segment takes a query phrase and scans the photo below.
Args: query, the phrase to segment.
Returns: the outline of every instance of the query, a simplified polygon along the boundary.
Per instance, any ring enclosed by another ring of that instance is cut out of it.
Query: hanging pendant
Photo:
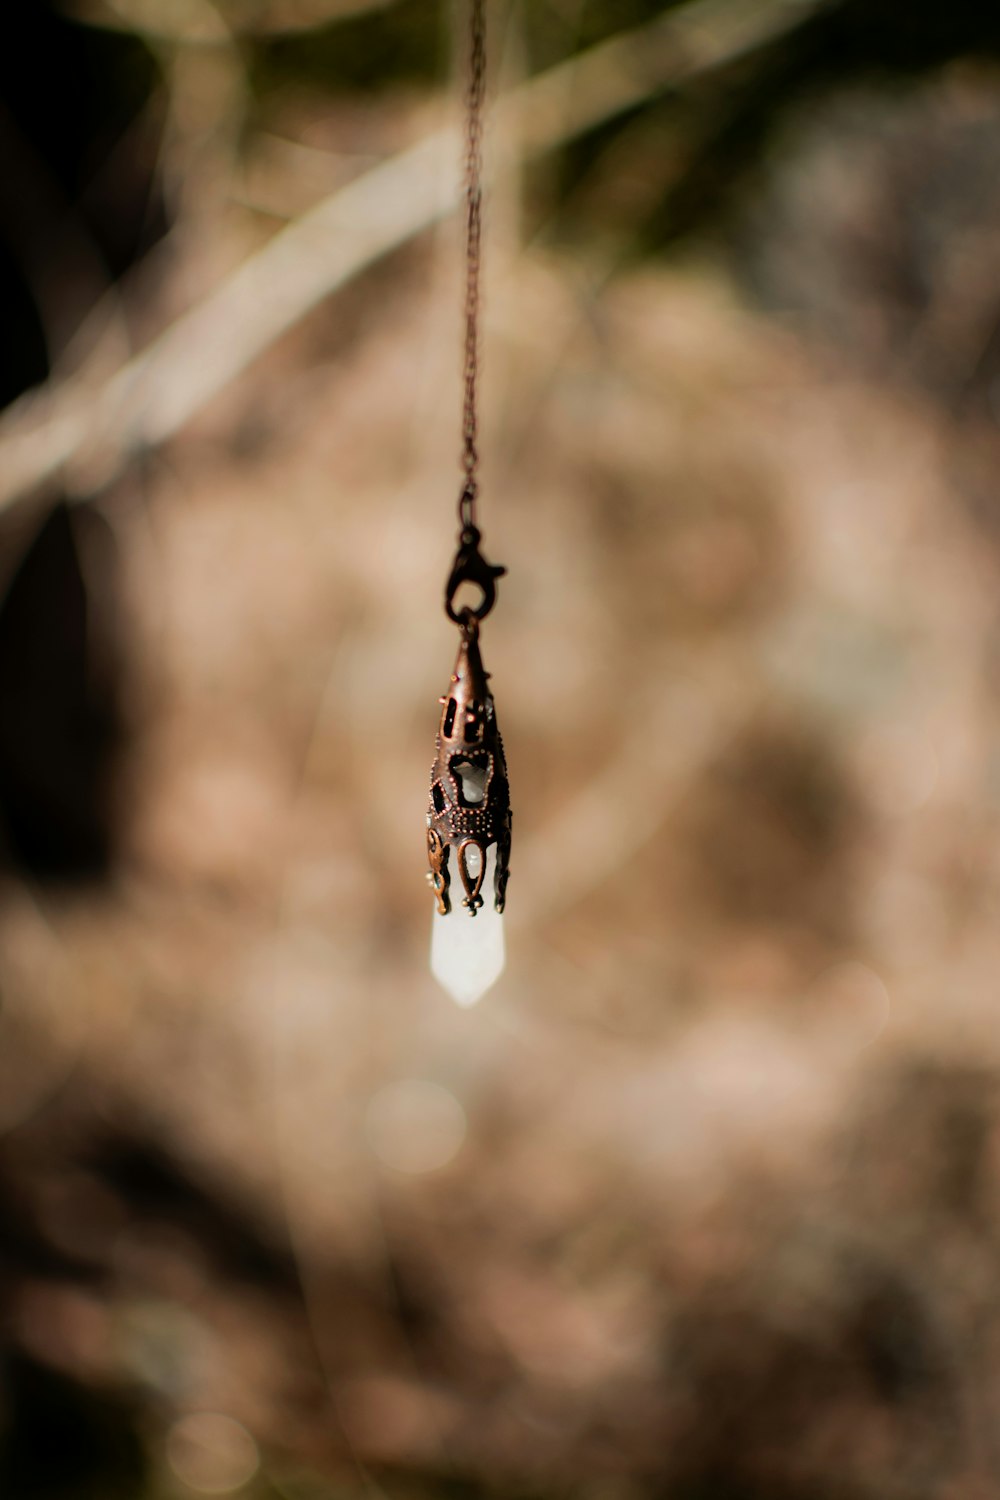
[[[432,972],[460,1005],[473,1005],[501,974],[505,958],[502,921],[508,877],[512,819],[507,769],[492,696],[479,649],[479,623],[495,601],[495,580],[505,569],[489,566],[478,551],[479,532],[467,525],[446,590],[446,612],[461,629],[459,649],[447,693],[441,699],[441,715],[432,770],[427,823],[429,878],[436,898],[431,957]],[[477,583],[483,595],[479,608],[454,612],[455,595],[463,583]]]
[[[436,978],[460,1006],[473,1005],[498,978],[504,966],[503,912],[505,903],[511,839],[511,814],[507,770],[492,697],[479,650],[479,626],[496,601],[496,581],[506,570],[488,563],[479,550],[481,535],[475,523],[478,488],[477,408],[479,296],[482,218],[482,115],[486,77],[485,0],[471,0],[469,69],[466,121],[466,243],[465,320],[462,426],[462,465],[465,477],[459,500],[460,541],[445,593],[445,612],[461,631],[459,651],[442,710],[432,774],[426,830],[431,882],[436,899],[430,963]],[[456,609],[457,595],[465,584],[479,588],[479,604]]]

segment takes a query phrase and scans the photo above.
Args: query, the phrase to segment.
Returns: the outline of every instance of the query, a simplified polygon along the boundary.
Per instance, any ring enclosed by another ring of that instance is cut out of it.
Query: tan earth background
[[[684,5],[537,0],[491,4],[481,512],[487,552],[510,568],[482,638],[508,754],[515,813],[505,975],[474,1010],[458,1011],[429,977],[423,817],[438,708],[456,645],[440,599],[454,544],[460,398],[460,109],[466,8],[409,0],[78,0],[36,8],[24,50],[2,64],[0,271],[8,332],[0,439],[0,807],[7,830],[0,902],[0,1492],[5,1500],[487,1500],[994,1500],[1000,1483],[1000,29],[991,7],[850,0],[690,0]]]

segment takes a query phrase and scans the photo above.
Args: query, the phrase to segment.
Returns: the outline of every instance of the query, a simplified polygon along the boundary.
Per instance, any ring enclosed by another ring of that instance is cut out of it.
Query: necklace
[[[478,477],[478,393],[482,183],[482,121],[486,69],[485,0],[470,0],[470,56],[466,99],[464,373],[462,420],[462,485],[458,503],[459,543],[445,589],[445,613],[461,632],[457,656],[442,708],[432,768],[427,824],[429,878],[436,899],[431,948],[431,972],[460,1005],[473,1005],[501,974],[505,955],[502,921],[508,876],[512,818],[504,751],[479,644],[480,625],[495,604],[497,579],[507,570],[489,563],[480,551],[481,533],[477,525]],[[479,592],[477,603],[459,605],[459,593],[469,585]]]

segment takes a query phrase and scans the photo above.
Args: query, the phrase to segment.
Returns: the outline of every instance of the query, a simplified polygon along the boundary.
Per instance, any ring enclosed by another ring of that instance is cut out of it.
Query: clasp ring
[[[461,530],[459,546],[445,589],[445,609],[448,619],[465,628],[474,621],[478,623],[490,612],[496,602],[496,580],[507,572],[506,567],[489,564],[478,549],[482,534],[474,525],[468,524]],[[455,596],[464,583],[475,584],[482,592],[483,598],[476,607],[466,605],[457,613],[454,607]]]

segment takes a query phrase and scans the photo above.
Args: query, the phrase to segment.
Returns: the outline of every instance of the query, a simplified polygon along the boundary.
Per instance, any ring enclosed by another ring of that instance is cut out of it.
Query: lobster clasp
[[[466,627],[485,618],[494,606],[496,599],[496,580],[507,571],[505,567],[488,564],[479,549],[481,533],[473,524],[466,524],[461,531],[459,547],[445,588],[445,609],[449,619],[461,626]],[[483,599],[475,606],[464,606],[456,612],[454,604],[456,594],[464,583],[471,583],[481,590]]]

